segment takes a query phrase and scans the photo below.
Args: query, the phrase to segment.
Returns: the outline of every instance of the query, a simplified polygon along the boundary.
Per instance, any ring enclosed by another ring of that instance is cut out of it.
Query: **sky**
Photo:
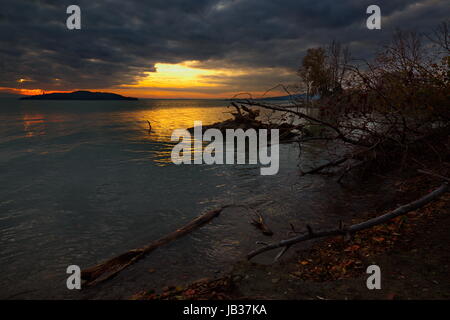
[[[105,91],[143,98],[231,98],[239,94],[249,94],[255,97],[284,95],[280,87],[270,90],[280,84],[291,86],[297,82],[296,72],[307,49],[312,47],[325,46],[333,40],[349,45],[354,58],[371,58],[379,46],[386,43],[396,28],[428,32],[450,16],[450,4],[448,0],[338,0],[150,0],[144,1],[124,0],[0,0],[0,92],[31,94],[79,90]],[[66,8],[74,3],[81,8],[81,30],[69,30],[66,25]],[[368,30],[366,7],[376,3],[381,9],[381,30]]]

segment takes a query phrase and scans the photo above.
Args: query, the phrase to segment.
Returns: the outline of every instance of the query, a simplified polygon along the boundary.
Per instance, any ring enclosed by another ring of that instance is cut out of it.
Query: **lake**
[[[126,298],[141,290],[183,283],[201,278],[220,275],[257,246],[256,241],[270,242],[288,237],[291,222],[300,229],[307,223],[321,227],[335,225],[339,219],[346,219],[368,203],[348,200],[348,192],[331,179],[323,176],[300,176],[298,164],[307,165],[323,158],[323,145],[305,145],[300,159],[297,144],[280,145],[280,170],[276,176],[260,176],[259,165],[173,165],[169,158],[174,143],[169,140],[174,129],[193,127],[194,121],[199,120],[205,125],[230,118],[228,102],[217,100],[150,100],[128,101],[27,101],[5,98],[0,101],[0,299],[57,298]],[[95,288],[72,292],[66,288],[66,267],[73,264],[85,268],[136,247],[141,247],[185,224],[206,210],[228,203],[243,203],[253,209],[235,208],[226,209],[218,218],[195,232],[155,251],[108,282]],[[249,223],[254,209],[261,212],[275,233],[271,239],[263,235]],[[255,260],[265,264],[274,257],[269,255]],[[149,134],[147,120],[151,121],[153,131]]]

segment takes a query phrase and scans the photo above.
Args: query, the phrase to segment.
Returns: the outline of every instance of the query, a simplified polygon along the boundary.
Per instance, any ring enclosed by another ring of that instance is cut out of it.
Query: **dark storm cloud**
[[[383,17],[383,29],[377,32],[365,29],[366,9],[374,1],[358,0],[290,0],[280,1],[270,0],[169,0],[128,1],[108,0],[101,1],[29,0],[1,0],[0,27],[0,87],[18,87],[18,79],[26,79],[19,86],[26,88],[63,89],[84,88],[106,88],[134,83],[146,72],[155,71],[154,63],[176,63],[187,60],[198,60],[198,66],[213,68],[276,68],[294,71],[299,64],[302,56],[308,47],[324,45],[335,39],[352,45],[355,55],[369,55],[375,46],[386,39],[396,27],[426,31],[449,16],[450,10],[446,0],[425,0],[421,1],[401,0],[378,1]],[[227,77],[210,81],[222,81],[228,89],[248,85],[244,90],[267,87],[289,79],[285,74],[264,74],[257,80],[245,76]],[[66,9],[69,4],[78,4],[82,11],[82,29],[70,31],[65,27]]]

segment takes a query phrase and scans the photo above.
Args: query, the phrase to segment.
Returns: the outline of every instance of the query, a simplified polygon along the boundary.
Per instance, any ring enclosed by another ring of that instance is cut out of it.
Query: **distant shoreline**
[[[127,101],[146,100],[186,100],[229,101],[234,101],[237,99],[229,98],[166,98],[144,97],[137,98],[135,97],[127,97],[118,94],[103,92],[79,91],[75,91],[70,93],[56,93],[36,95],[29,96],[25,95],[17,95],[13,94],[5,96],[0,96],[0,98],[7,98],[23,100],[123,100]],[[294,95],[290,96],[280,96],[260,98],[255,98],[256,101],[291,101],[302,96],[303,95]],[[88,93],[89,97],[82,97],[80,93]],[[105,95],[105,97],[100,97],[100,95]]]
[[[132,101],[138,100],[138,98],[132,97],[126,97],[118,94],[102,92],[80,91],[75,91],[70,93],[58,93],[44,94],[24,97],[18,98],[21,100],[134,100]]]

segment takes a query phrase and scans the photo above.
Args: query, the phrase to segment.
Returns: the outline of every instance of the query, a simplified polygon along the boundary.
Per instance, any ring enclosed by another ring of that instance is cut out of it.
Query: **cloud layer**
[[[366,9],[374,1],[358,0],[283,0],[177,0],[121,1],[115,0],[93,1],[80,0],[76,2],[82,9],[82,30],[70,30],[66,29],[66,8],[75,2],[63,0],[2,0],[0,14],[0,87],[41,88],[47,90],[68,90],[78,88],[111,88],[134,84],[146,73],[155,71],[154,64],[159,63],[175,63],[197,60],[198,67],[216,69],[247,70],[245,75],[211,77],[211,81],[222,83],[226,90],[250,91],[267,89],[278,83],[291,81],[302,56],[308,47],[324,45],[334,39],[351,45],[354,56],[368,57],[374,48],[387,39],[396,27],[427,31],[450,16],[450,7],[447,0],[400,0],[378,1],[382,12],[382,30],[369,30],[365,29]]]

